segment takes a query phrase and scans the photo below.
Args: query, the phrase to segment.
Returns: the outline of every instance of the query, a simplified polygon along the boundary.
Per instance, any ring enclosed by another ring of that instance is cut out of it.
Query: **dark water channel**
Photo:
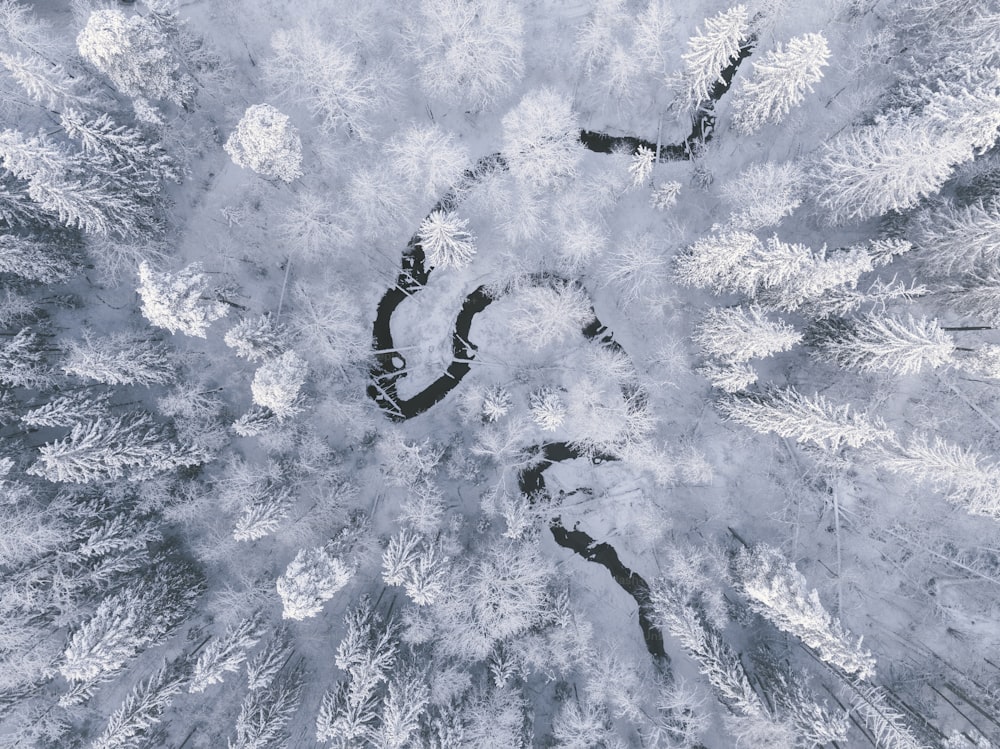
[[[397,383],[405,374],[406,362],[392,338],[390,320],[401,303],[426,287],[430,272],[417,234],[408,243],[395,284],[387,290],[379,302],[373,327],[373,361],[368,395],[390,419],[401,422],[422,414],[444,399],[470,371],[477,349],[468,337],[474,317],[495,301],[484,286],[480,286],[466,296],[456,320],[452,335],[452,361],[443,374],[414,396],[405,399],[398,394]],[[549,521],[549,528],[556,543],[607,569],[616,583],[634,599],[638,607],[639,623],[647,649],[661,665],[666,666],[670,661],[665,652],[662,634],[654,622],[649,583],[644,578],[624,565],[611,544],[600,543],[576,527],[567,530],[558,516]],[[659,145],[659,161],[692,159],[699,147],[712,138],[715,122],[714,105],[728,90],[739,65],[753,50],[755,39],[751,38],[740,49],[739,54],[721,74],[712,91],[710,100],[702,104],[693,115],[691,133],[679,144]],[[533,501],[545,494],[544,471],[556,462],[583,457],[583,453],[565,443],[548,443],[537,447],[544,458],[535,467],[522,471],[518,477],[520,491]],[[636,152],[640,146],[656,151],[657,143],[630,136],[617,136],[582,130],[579,137],[585,148],[598,153]],[[466,172],[460,184],[439,200],[432,210],[453,210],[463,195],[485,172],[507,168],[502,154],[494,153],[479,160],[474,168]],[[596,316],[581,332],[584,336],[616,351],[624,350]],[[565,281],[540,273],[530,279],[536,283],[548,284]],[[612,455],[589,456],[594,463],[618,459]]]

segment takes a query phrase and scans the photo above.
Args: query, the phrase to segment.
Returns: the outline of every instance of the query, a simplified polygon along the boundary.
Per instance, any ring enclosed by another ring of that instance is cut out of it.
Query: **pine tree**
[[[448,103],[477,111],[487,108],[507,94],[524,74],[523,39],[524,18],[518,7],[496,0],[420,0],[416,20],[409,28],[409,45],[419,66],[419,81],[427,93]]]
[[[0,342],[0,383],[12,387],[33,388],[44,388],[53,382],[53,374],[46,361],[45,342],[29,328],[23,328],[17,334]]]
[[[882,467],[909,479],[926,484],[943,493],[947,500],[972,514],[989,516],[1000,519],[1000,468],[981,453],[947,442],[936,435],[932,438],[924,434],[918,434],[896,452],[887,453],[879,462]]]
[[[650,198],[650,203],[652,207],[660,211],[666,210],[676,204],[681,188],[681,183],[674,181],[670,181],[659,184],[652,192]]]
[[[273,358],[284,352],[288,335],[286,328],[273,320],[268,314],[257,317],[246,317],[225,333],[224,340],[227,346],[235,350],[237,355],[252,362]]]
[[[55,283],[67,280],[75,274],[79,266],[79,260],[71,250],[60,242],[10,234],[5,234],[0,237],[0,272],[16,275],[27,280],[47,284]]]
[[[348,583],[354,573],[341,560],[335,557],[324,547],[300,550],[276,583],[276,587],[283,604],[283,619],[303,620],[319,614],[325,602],[331,598]]]
[[[789,40],[784,50],[779,42],[776,48],[753,63],[753,73],[733,95],[733,123],[742,134],[751,134],[768,122],[780,122],[791,110],[802,102],[806,91],[812,92],[812,85],[821,81],[830,53],[826,39],[821,33],[809,33]]]
[[[743,231],[721,231],[700,239],[678,256],[675,262],[675,277],[681,285],[707,288],[717,293],[727,292],[731,290],[743,264],[749,257],[763,253],[763,244],[760,239],[751,233]]]
[[[919,738],[913,731],[907,719],[890,701],[884,689],[876,685],[867,685],[853,691],[851,697],[851,707],[862,719],[866,727],[875,739],[876,745],[885,749],[930,749],[930,745]]]
[[[253,541],[274,533],[288,516],[292,505],[291,493],[286,489],[274,489],[270,488],[261,493],[246,499],[241,513],[235,524],[233,531],[233,538],[238,541]]]
[[[373,609],[368,598],[364,596],[359,604],[346,615],[347,630],[337,649],[335,663],[348,677],[339,683],[335,689],[327,692],[322,700],[316,722],[316,740],[321,743],[335,742],[336,746],[353,746],[366,738],[375,730],[378,719],[379,689],[388,681],[397,659],[398,647],[396,626],[391,622],[385,623]]]
[[[155,271],[144,261],[139,268],[139,293],[142,300],[142,313],[152,324],[166,329],[173,333],[182,333],[202,338],[207,337],[207,328],[212,322],[225,316],[228,310],[226,305],[210,296],[208,281],[199,263],[193,263],[175,273]]]
[[[716,82],[721,80],[721,72],[739,55],[741,45],[750,38],[749,15],[746,5],[739,4],[705,20],[705,31],[698,30],[698,35],[689,39],[686,52],[682,56],[685,67],[681,80],[683,105],[687,109],[694,109],[711,98],[711,91]]]
[[[50,62],[39,55],[15,51],[10,53],[0,53],[0,63],[25,91],[31,99],[51,109],[63,109],[67,107],[85,107],[93,104],[92,97],[80,91],[80,79],[72,76],[59,64]]]
[[[558,749],[589,749],[602,744],[602,737],[609,733],[610,717],[604,705],[584,699],[582,703],[577,699],[566,699],[553,721],[552,732]]]
[[[138,683],[130,692],[120,707],[112,714],[104,731],[92,745],[90,749],[138,749],[146,744],[148,729],[162,720],[161,716],[170,705],[176,695],[182,691],[184,679],[171,666],[163,665],[147,679]]]
[[[703,322],[698,325],[693,339],[706,355],[717,357],[728,362],[744,362],[754,358],[763,358],[778,352],[789,350],[801,340],[802,335],[784,321],[771,321],[758,306],[729,308],[712,308],[705,316]]]
[[[1000,258],[1000,200],[992,199],[985,201],[981,199],[968,205],[959,207],[946,203],[934,209],[920,212],[916,217],[914,240],[919,248],[919,255],[922,265],[931,273],[942,275],[975,274],[989,274]]]
[[[201,464],[208,456],[197,447],[180,445],[171,439],[166,430],[144,413],[134,413],[117,417],[101,417],[86,423],[80,422],[74,423],[69,436],[40,446],[38,461],[27,469],[27,473],[57,482],[86,483],[126,478],[133,481],[146,479],[158,473],[181,467]]]
[[[77,46],[82,57],[110,79],[116,88],[127,96],[134,98],[164,99],[181,106],[191,101],[194,95],[194,80],[181,70],[180,62],[172,51],[168,37],[153,20],[141,15],[128,16],[118,9],[100,9],[92,12],[77,38]]]
[[[515,178],[530,189],[536,190],[561,184],[575,175],[582,148],[578,140],[579,130],[570,101],[552,89],[544,88],[527,93],[518,105],[502,118],[502,147],[504,159]]]
[[[839,406],[832,404],[822,395],[806,396],[791,387],[769,389],[761,395],[731,397],[719,402],[718,406],[725,418],[748,427],[759,433],[773,432],[800,442],[812,443],[827,450],[837,450],[844,446],[857,448],[873,442],[894,440],[894,436],[881,419],[851,410],[849,405]]]
[[[936,320],[909,315],[905,318],[870,314],[855,321],[839,326],[829,324],[817,354],[846,368],[866,373],[884,370],[897,375],[918,373],[926,368],[938,368],[952,363],[956,346],[952,338],[942,330]]]
[[[237,673],[247,657],[247,651],[253,648],[263,635],[263,624],[258,614],[243,620],[238,624],[228,629],[224,636],[214,639],[201,651],[195,664],[188,688],[189,693],[200,693],[211,685],[223,682],[225,673]]]
[[[281,627],[267,642],[257,655],[247,661],[246,667],[249,690],[259,690],[268,689],[275,679],[277,675],[294,653],[293,646],[286,627]]]
[[[547,387],[531,394],[529,398],[529,409],[534,422],[544,431],[555,431],[565,422],[567,410],[565,405],[557,392]]]
[[[249,169],[268,179],[279,179],[288,184],[302,175],[302,147],[301,140],[289,117],[267,103],[250,106],[245,112],[223,147],[237,166]]]
[[[251,386],[254,403],[270,410],[280,421],[301,412],[301,390],[309,375],[309,369],[307,363],[293,351],[289,351],[265,362],[256,370]]]
[[[410,746],[420,730],[421,718],[426,714],[430,696],[428,687],[419,674],[404,672],[389,681],[386,695],[383,702],[380,724],[372,737],[372,743],[380,749],[404,749]]]
[[[474,237],[467,231],[468,220],[459,218],[456,213],[450,211],[434,210],[421,224],[418,231],[419,242],[427,255],[428,264],[433,267],[449,267],[460,268],[469,264],[476,251]]]
[[[822,660],[859,680],[871,680],[875,675],[875,660],[871,653],[862,647],[860,637],[856,641],[823,606],[816,590],[810,591],[805,577],[776,549],[762,544],[742,551],[737,564],[740,589],[748,599],[751,609],[765,618],[781,630],[797,637],[814,650]]]
[[[155,223],[149,205],[123,189],[118,177],[110,170],[102,170],[83,155],[76,155],[44,134],[28,137],[16,130],[0,130],[0,164],[14,176],[27,183],[27,196],[45,212],[67,226],[101,236],[116,235],[124,238],[143,233]]]
[[[748,363],[714,362],[709,362],[697,369],[700,374],[708,379],[712,386],[720,389],[728,393],[737,393],[745,390],[758,381],[759,377],[758,373],[754,367]]]
[[[920,199],[937,193],[957,165],[971,159],[973,151],[957,137],[949,137],[920,118],[899,113],[877,119],[875,124],[856,127],[822,145],[811,174],[813,199],[826,212],[831,223],[840,224],[877,217],[891,210],[900,211],[913,207]]]
[[[167,384],[175,381],[178,373],[171,351],[162,343],[136,337],[124,332],[116,332],[100,337],[84,331],[83,341],[70,341],[62,367],[64,373],[110,385],[140,385]]]
[[[641,187],[650,182],[656,159],[656,152],[645,146],[639,146],[635,153],[629,166],[629,173],[632,179],[632,183],[634,187]]]
[[[100,169],[107,172],[126,189],[143,197],[155,197],[160,191],[164,180],[180,181],[180,173],[172,158],[167,154],[162,144],[149,141],[143,133],[133,128],[116,124],[109,114],[103,114],[93,119],[83,112],[73,109],[66,109],[60,113],[60,122],[66,134],[80,143],[90,164],[100,165]]]
[[[236,724],[236,737],[228,741],[228,749],[264,749],[278,745],[287,745],[287,738],[285,728],[299,708],[302,689],[302,674],[296,670],[267,689],[250,690],[244,698]]]

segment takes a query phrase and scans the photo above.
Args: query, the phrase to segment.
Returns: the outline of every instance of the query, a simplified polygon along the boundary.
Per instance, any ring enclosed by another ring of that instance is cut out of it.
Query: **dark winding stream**
[[[425,288],[430,274],[419,238],[415,233],[403,254],[401,270],[394,286],[388,289],[379,302],[373,328],[374,357],[368,394],[391,420],[404,421],[424,413],[445,398],[469,372],[477,349],[468,337],[473,319],[495,300],[481,285],[466,296],[456,320],[452,336],[452,361],[443,374],[411,398],[405,399],[398,394],[397,381],[406,374],[406,360],[396,349],[390,326],[392,316],[402,301]],[[647,650],[665,667],[670,661],[665,652],[662,634],[654,623],[649,584],[641,576],[624,565],[612,545],[600,543],[578,528],[567,529],[557,515],[549,521],[550,530],[557,544],[605,567],[615,581],[637,602],[640,625]],[[659,146],[659,161],[690,159],[698,147],[712,138],[715,123],[714,104],[726,93],[741,62],[752,52],[756,38],[750,38],[741,46],[738,57],[724,70],[712,90],[710,99],[697,110],[692,120],[692,129],[682,143]],[[545,492],[544,471],[556,462],[582,457],[583,453],[565,443],[549,443],[537,446],[544,458],[539,464],[520,473],[518,479],[520,491],[533,501]],[[460,184],[439,200],[432,210],[453,210],[469,187],[486,172],[507,168],[502,154],[494,153],[479,160],[474,168],[466,172]],[[582,129],[579,140],[587,149],[599,153],[627,150],[634,154],[641,145],[655,151],[657,143],[630,136],[615,136]],[[586,338],[619,351],[623,349],[596,316],[581,331]],[[557,279],[544,274],[531,277],[535,283],[547,283]],[[593,455],[590,460],[597,462],[618,459],[612,455]]]

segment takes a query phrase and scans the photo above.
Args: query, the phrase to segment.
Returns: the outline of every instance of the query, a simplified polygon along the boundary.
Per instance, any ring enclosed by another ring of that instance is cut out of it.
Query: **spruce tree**
[[[431,267],[450,267],[459,268],[469,264],[476,251],[474,237],[467,231],[468,220],[459,218],[456,213],[450,211],[434,210],[420,225],[418,235],[421,246],[427,254],[427,261]]]
[[[838,325],[826,324],[818,352],[820,357],[834,362],[846,368],[865,373],[885,371],[898,375],[917,373],[927,368],[937,368],[953,363],[955,342],[934,319],[870,314],[858,319]]]
[[[236,673],[247,659],[247,651],[253,648],[262,637],[263,627],[259,616],[254,615],[243,620],[233,627],[229,628],[224,636],[213,639],[200,653],[194,667],[188,689],[192,693],[200,693],[213,684],[222,683],[226,673]]]
[[[812,92],[812,85],[821,80],[830,54],[826,39],[821,33],[811,33],[790,39],[785,48],[779,43],[775,49],[753,62],[753,74],[735,91],[732,105],[734,126],[743,134],[751,134],[768,122],[780,122],[791,110],[802,102],[806,91]]]
[[[349,582],[354,573],[340,559],[335,557],[324,547],[301,549],[275,584],[283,605],[283,619],[303,620],[319,614],[324,604]]]
[[[895,437],[882,420],[853,410],[848,405],[838,406],[831,403],[822,395],[806,396],[792,387],[768,389],[759,395],[733,396],[719,402],[718,408],[726,418],[761,433],[774,432],[781,436],[816,445],[828,450],[837,450],[844,446],[857,448],[873,442],[891,441]]]
[[[699,29],[697,35],[688,40],[686,52],[682,56],[685,68],[681,76],[682,100],[686,109],[694,109],[711,98],[711,90],[721,78],[722,71],[739,55],[741,45],[750,38],[749,15],[746,5],[739,4],[704,21],[705,31]]]
[[[697,328],[693,339],[706,355],[713,356],[728,362],[744,362],[754,358],[762,358],[792,348],[803,336],[783,320],[773,321],[767,318],[762,309],[752,306],[748,308],[711,308]]]

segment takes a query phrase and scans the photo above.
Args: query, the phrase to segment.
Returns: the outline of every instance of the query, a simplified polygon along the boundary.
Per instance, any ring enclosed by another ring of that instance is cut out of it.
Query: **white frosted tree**
[[[97,418],[107,416],[109,412],[109,397],[105,395],[96,395],[85,390],[78,390],[55,396],[45,404],[31,409],[24,413],[20,419],[30,427],[70,427],[77,423],[90,422]]]
[[[732,279],[737,276],[746,258],[763,252],[763,244],[757,236],[749,232],[724,230],[699,239],[676,258],[675,265],[675,277],[681,285],[706,288],[718,293],[732,290],[733,283]]]
[[[346,632],[337,649],[335,663],[347,676],[332,690],[327,692],[322,699],[316,721],[316,740],[321,743],[333,742],[335,746],[356,746],[374,733],[378,724],[380,691],[389,680],[397,660],[398,649],[397,628],[391,621],[387,623],[374,611],[368,598],[364,597],[346,616]]]
[[[732,102],[734,126],[743,134],[751,134],[768,122],[779,123],[792,108],[798,106],[804,99],[806,92],[812,92],[812,86],[821,80],[830,55],[826,38],[821,33],[809,33],[789,40],[785,49],[779,44],[761,58],[753,62],[753,72],[734,93]]]
[[[822,660],[859,680],[871,680],[875,675],[875,657],[862,646],[862,637],[855,638],[823,607],[816,590],[810,590],[806,579],[777,549],[762,544],[749,549],[741,550],[737,565],[739,587],[748,600],[751,609],[765,618],[781,630],[798,638],[815,651]]]
[[[850,699],[851,706],[855,713],[860,716],[865,726],[874,738],[877,746],[887,749],[929,749],[932,745],[918,736],[905,715],[891,700],[884,689],[876,685],[864,685],[851,692]]]
[[[735,230],[753,231],[778,224],[801,204],[803,197],[804,175],[801,167],[792,162],[777,163],[773,162],[752,163],[736,177],[723,185],[722,191],[727,203],[733,208],[729,223]]]
[[[287,628],[283,626],[275,634],[270,637],[262,649],[252,658],[247,661],[246,666],[248,689],[253,690],[267,689],[274,683],[277,676],[294,652]]]
[[[932,127],[917,116],[898,114],[879,118],[874,124],[856,127],[823,144],[814,162],[811,175],[811,197],[834,225],[875,218],[891,210],[900,211],[913,207],[920,199],[937,193],[957,165],[973,158],[972,149],[959,138]]]
[[[984,273],[989,273],[1000,259],[1000,200],[993,198],[985,201],[981,199],[965,206],[957,206],[947,203],[919,213],[915,221],[915,234],[913,238],[919,249],[918,254],[922,265],[932,273],[942,275]]]
[[[582,153],[576,117],[568,99],[552,89],[544,88],[527,93],[518,105],[502,118],[502,143],[503,155],[510,170],[517,180],[531,188],[537,189],[555,186],[575,175],[578,161]]]
[[[232,535],[236,541],[251,541],[263,538],[275,532],[289,515],[293,503],[290,491],[286,488],[266,487],[263,491],[254,493],[242,501],[242,510],[235,523]]]
[[[849,405],[838,406],[831,403],[822,395],[807,396],[791,387],[770,389],[761,395],[734,396],[719,402],[718,408],[727,419],[746,426],[759,433],[774,432],[783,437],[794,439],[799,442],[811,443],[828,450],[837,450],[844,446],[857,448],[873,442],[890,441],[895,437],[881,419],[851,409]]]
[[[287,677],[277,680],[267,689],[249,690],[242,701],[241,708],[235,724],[235,737],[229,740],[227,745],[228,749],[265,749],[269,747],[287,745],[288,739],[286,727],[300,708],[300,701],[302,689],[302,678],[300,672],[292,671]]]
[[[273,88],[291,103],[305,107],[318,122],[322,132],[345,131],[349,134],[364,138],[369,136],[374,112],[386,102],[390,87],[385,68],[372,56],[365,56],[356,45],[324,38],[316,26],[303,23],[293,28],[277,30],[270,39],[274,55],[264,62],[265,76]]]
[[[421,673],[405,672],[397,675],[389,681],[382,706],[381,721],[372,738],[374,745],[386,749],[407,749],[418,736],[421,726],[421,717],[425,714],[430,698],[430,691]]]
[[[467,231],[468,220],[459,218],[457,214],[451,211],[435,210],[430,213],[421,224],[418,231],[419,242],[426,253],[429,264],[433,267],[446,267],[461,268],[470,263],[476,251],[475,238]]]
[[[228,308],[212,294],[208,281],[199,263],[193,263],[176,272],[159,272],[152,269],[148,263],[142,262],[139,268],[139,283],[138,292],[142,301],[142,313],[153,325],[167,329],[172,333],[181,333],[206,339],[209,325],[227,314]]]
[[[354,573],[339,559],[335,557],[324,547],[301,549],[277,581],[276,588],[283,603],[283,619],[302,620],[318,615],[324,604],[348,583]]]
[[[129,749],[140,746],[147,740],[146,735],[148,729],[161,722],[163,714],[172,703],[175,696],[182,691],[184,678],[171,667],[164,664],[148,678],[139,682],[129,693],[119,708],[110,716],[107,726],[100,736],[90,745],[91,749]]]
[[[281,420],[301,412],[301,390],[309,375],[308,364],[295,351],[288,351],[265,362],[256,370],[251,386],[251,390],[254,403],[270,410]]]
[[[656,160],[656,151],[645,146],[639,146],[632,158],[629,168],[629,173],[631,177],[633,186],[638,187],[646,186],[650,182],[655,164]]]
[[[65,248],[57,242],[38,238],[7,234],[0,236],[0,273],[16,275],[29,281],[50,284],[65,281],[75,274],[79,266],[78,260]]]
[[[237,673],[246,660],[248,651],[258,643],[264,633],[260,617],[252,616],[229,628],[225,634],[210,641],[198,655],[188,686],[189,693],[201,693],[211,685],[222,683],[226,673]]]
[[[255,317],[246,317],[226,332],[223,342],[235,351],[237,355],[252,362],[269,359],[278,356],[285,350],[289,337],[287,330],[268,315],[262,315]]]
[[[146,16],[136,14],[128,15],[119,9],[103,8],[92,12],[77,38],[77,46],[81,56],[110,79],[116,88],[128,97],[171,101],[179,106],[190,102],[194,95],[194,79],[181,69],[181,63],[171,46],[170,40],[161,28]]]
[[[411,188],[418,189],[427,198],[436,199],[458,184],[471,164],[469,150],[456,136],[437,125],[411,125],[391,140],[385,148],[391,158],[394,171],[400,175]]]
[[[704,21],[704,31],[698,29],[697,35],[689,39],[686,52],[682,55],[684,70],[680,77],[681,95],[684,107],[688,109],[695,108],[710,99],[712,87],[722,80],[721,73],[739,54],[741,45],[750,37],[750,21],[747,6],[739,4]]]
[[[68,374],[109,385],[146,385],[171,383],[177,379],[177,366],[169,349],[162,343],[140,338],[126,332],[117,332],[99,337],[85,331],[82,340],[69,342],[61,369]]]
[[[60,64],[52,62],[33,52],[0,53],[0,63],[29,96],[32,100],[52,109],[58,110],[67,107],[81,107],[94,104],[93,98],[85,92],[80,77],[73,76]]]
[[[651,193],[650,198],[650,203],[653,208],[660,211],[664,211],[675,205],[682,187],[681,182],[669,181],[660,184],[655,187]]]
[[[287,116],[271,105],[258,104],[251,106],[245,111],[236,128],[226,141],[224,148],[237,166],[249,169],[268,179],[277,179],[289,183],[302,175],[302,143],[297,131]]]
[[[167,431],[144,413],[134,413],[116,417],[100,417],[91,421],[75,423],[67,437],[39,446],[39,459],[27,469],[28,473],[56,482],[85,483],[126,479],[135,481],[147,479],[159,473],[182,467],[198,465],[207,460],[207,453],[195,446],[180,445],[170,437]]]
[[[548,388],[532,393],[529,399],[529,410],[533,420],[544,431],[556,431],[566,420],[567,410],[566,406],[557,392]]]
[[[498,0],[420,0],[408,33],[410,49],[419,67],[419,82],[428,94],[449,104],[470,108],[474,111],[485,109],[504,97],[523,76],[523,15],[516,5]]]
[[[509,321],[510,331],[515,338],[534,350],[539,350],[552,343],[560,342],[569,336],[580,331],[582,327],[594,319],[594,312],[587,294],[574,284],[562,284],[556,287],[540,286],[530,287],[517,293],[515,310]]]
[[[737,393],[745,390],[758,381],[759,374],[753,366],[745,362],[718,362],[710,361],[696,370],[714,386],[728,393]]]
[[[44,340],[30,328],[22,328],[19,332],[0,342],[0,383],[10,387],[33,388],[43,388],[53,383],[52,372],[47,362]]]
[[[879,460],[879,465],[905,478],[928,485],[941,492],[947,500],[972,514],[987,516],[1000,519],[1000,467],[985,455],[974,450],[951,443],[935,435],[918,434],[897,450],[889,452]]]
[[[711,308],[697,328],[693,340],[705,354],[733,363],[744,362],[754,358],[762,358],[792,348],[803,336],[785,321],[768,319],[759,307]]]
[[[870,314],[840,326],[830,326],[830,333],[820,345],[819,355],[846,368],[861,372],[887,371],[897,375],[915,374],[927,368],[933,369],[953,363],[956,343],[940,326],[936,320],[923,317],[916,318],[911,315],[905,317]]]

